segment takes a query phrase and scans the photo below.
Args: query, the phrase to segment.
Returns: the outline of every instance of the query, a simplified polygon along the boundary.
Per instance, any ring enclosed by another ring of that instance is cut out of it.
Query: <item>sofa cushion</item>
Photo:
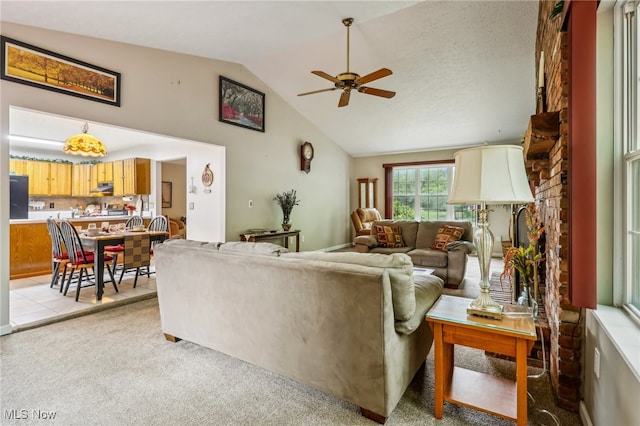
[[[448,265],[448,253],[444,251],[428,248],[424,248],[420,249],[416,248],[416,249],[410,251],[408,254],[411,258],[415,266],[422,266],[438,268],[446,268]]]
[[[413,264],[410,258],[406,254],[396,253],[390,255],[380,254],[345,252],[332,253],[320,252],[296,252],[283,254],[283,258],[295,258],[309,260],[315,260],[328,262],[354,264],[371,267],[386,268],[389,275],[392,295],[392,303],[394,311],[394,317],[396,321],[405,321],[411,318],[415,311],[415,296],[413,280]]]
[[[405,247],[406,245],[402,237],[401,231],[399,226],[393,226],[375,225],[374,229],[377,239],[377,243],[379,247]]]
[[[228,252],[243,253],[262,254],[260,255],[279,256],[283,253],[288,253],[288,249],[272,243],[258,242],[228,242],[223,244],[219,248],[220,251]]]
[[[438,232],[432,245],[430,248],[447,252],[447,245],[448,243],[460,240],[464,232],[464,228],[446,225],[439,226]]]
[[[193,240],[179,239],[168,239],[163,242],[163,244],[178,246],[182,247],[209,248],[215,249],[217,250],[221,243],[219,242],[206,242]]]
[[[409,334],[416,330],[425,320],[425,316],[427,312],[439,298],[442,292],[444,284],[442,279],[433,275],[420,274],[414,276],[414,284],[416,304],[416,308],[413,316],[405,321],[396,321],[394,325],[397,332],[404,334]]]

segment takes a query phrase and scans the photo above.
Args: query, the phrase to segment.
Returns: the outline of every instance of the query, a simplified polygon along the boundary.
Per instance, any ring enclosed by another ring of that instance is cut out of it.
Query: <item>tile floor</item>
[[[81,289],[79,301],[75,302],[75,287],[72,286],[65,297],[59,291],[59,286],[50,289],[51,275],[38,276],[10,281],[10,323],[13,331],[28,329],[48,323],[85,314],[89,312],[109,308],[118,305],[156,296],[156,285],[154,273],[149,277],[142,275],[138,277],[136,288],[133,288],[135,271],[126,273],[116,293],[111,282],[105,280],[105,288],[102,300],[97,302],[95,295],[95,287],[89,287]],[[119,277],[119,271],[116,277],[116,283]]]

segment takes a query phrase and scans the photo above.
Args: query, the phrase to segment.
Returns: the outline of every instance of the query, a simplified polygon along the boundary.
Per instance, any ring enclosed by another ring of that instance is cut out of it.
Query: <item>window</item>
[[[447,201],[454,174],[454,166],[450,164],[431,164],[414,166],[394,167],[392,175],[393,181],[393,218],[399,220],[427,220],[431,221],[442,220],[469,220],[475,223],[475,213],[469,206],[457,205],[448,205]]]
[[[620,270],[620,275],[615,280],[622,304],[633,314],[640,317],[640,145],[638,137],[638,127],[640,107],[637,84],[639,76],[638,50],[640,35],[638,28],[638,2],[630,1],[621,5],[617,10],[616,31],[620,34],[621,46],[616,52],[618,69],[616,76],[619,82],[620,91],[616,94],[621,101],[615,103],[620,106],[616,114],[620,131],[617,132],[615,157],[617,174],[617,181],[623,189],[616,192],[616,205],[621,207],[621,213],[616,215],[617,225],[616,229],[620,229],[621,244],[615,244],[620,253],[614,255],[622,260],[621,268],[614,268]]]

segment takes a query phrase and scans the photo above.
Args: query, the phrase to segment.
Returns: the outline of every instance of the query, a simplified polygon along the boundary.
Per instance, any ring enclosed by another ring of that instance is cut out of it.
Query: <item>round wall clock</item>
[[[306,142],[301,145],[300,150],[300,158],[301,162],[300,164],[301,170],[307,173],[311,172],[310,171],[311,161],[314,156],[314,149],[311,143]]]

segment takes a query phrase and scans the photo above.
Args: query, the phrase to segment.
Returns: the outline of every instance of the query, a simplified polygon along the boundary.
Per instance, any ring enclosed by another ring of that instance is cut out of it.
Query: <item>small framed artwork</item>
[[[166,181],[162,181],[162,208],[171,208],[172,206],[172,182]]]
[[[37,47],[9,38],[2,36],[0,40],[1,55],[0,60],[1,71],[0,78],[5,80],[53,91],[120,107],[120,95],[121,77],[119,73]]]
[[[235,125],[262,132],[265,132],[265,94],[240,83],[234,81],[220,75],[219,84],[219,121]]]

